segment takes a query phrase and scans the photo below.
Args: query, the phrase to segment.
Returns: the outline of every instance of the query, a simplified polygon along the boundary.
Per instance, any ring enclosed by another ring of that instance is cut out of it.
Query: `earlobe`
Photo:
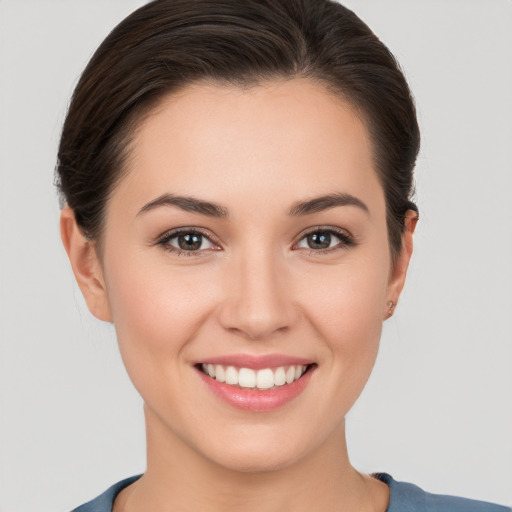
[[[418,213],[413,210],[407,210],[404,221],[404,231],[402,237],[402,247],[391,273],[388,288],[385,312],[384,317],[386,319],[392,316],[405,283],[406,276],[413,249],[413,236],[418,220]]]
[[[76,222],[73,210],[66,206],[62,210],[60,218],[60,229],[62,242],[67,253],[76,279],[91,313],[99,319],[108,322],[112,322],[112,318],[102,268],[96,250],[94,241],[88,240],[81,231]]]

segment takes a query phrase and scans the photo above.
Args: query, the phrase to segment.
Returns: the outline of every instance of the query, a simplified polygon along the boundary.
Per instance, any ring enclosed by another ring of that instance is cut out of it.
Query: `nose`
[[[293,288],[289,274],[283,263],[274,254],[264,254],[260,253],[238,258],[230,267],[224,283],[225,296],[221,306],[219,317],[221,325],[226,329],[241,335],[251,340],[263,340],[278,332],[284,332],[290,329],[296,320],[298,315],[293,299]]]

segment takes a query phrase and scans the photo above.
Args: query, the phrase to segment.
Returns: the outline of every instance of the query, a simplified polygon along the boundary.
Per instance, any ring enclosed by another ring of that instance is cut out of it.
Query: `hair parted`
[[[331,0],[155,0],[135,11],[114,28],[93,55],[76,86],[62,131],[56,170],[57,183],[62,199],[74,212],[76,221],[84,235],[92,239],[100,239],[107,200],[123,174],[131,138],[140,121],[163,97],[193,83],[204,80],[240,87],[249,87],[270,80],[305,78],[318,82],[353,105],[360,114],[370,134],[376,171],[382,184],[386,200],[389,243],[393,259],[400,252],[406,210],[417,208],[410,201],[413,190],[413,170],[419,148],[420,138],[414,103],[404,75],[390,51],[352,11]]]

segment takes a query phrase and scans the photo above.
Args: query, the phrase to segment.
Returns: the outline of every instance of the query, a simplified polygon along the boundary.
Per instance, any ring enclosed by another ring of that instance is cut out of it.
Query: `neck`
[[[137,512],[145,510],[169,510],[214,512],[232,510],[275,512],[285,510],[300,512],[316,510],[355,510],[362,511],[385,510],[387,502],[387,486],[360,474],[350,465],[346,445],[344,424],[340,424],[331,437],[315,450],[287,466],[263,471],[242,471],[222,466],[198,453],[175,435],[170,435],[168,429],[146,409],[147,449],[148,464],[146,472],[141,479],[124,491],[116,501],[115,512]],[[375,506],[375,501],[380,502],[381,506]]]

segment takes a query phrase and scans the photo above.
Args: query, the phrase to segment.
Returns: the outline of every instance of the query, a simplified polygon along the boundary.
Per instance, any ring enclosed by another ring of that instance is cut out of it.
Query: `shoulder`
[[[383,473],[373,475],[385,483],[390,487],[390,501],[387,512],[512,512],[511,508],[480,501],[473,500],[451,496],[432,494],[424,491],[417,486],[409,483],[395,481],[390,475]]]
[[[115,498],[123,489],[138,479],[140,475],[125,479],[113,485],[98,497],[80,506],[71,512],[111,512]]]

